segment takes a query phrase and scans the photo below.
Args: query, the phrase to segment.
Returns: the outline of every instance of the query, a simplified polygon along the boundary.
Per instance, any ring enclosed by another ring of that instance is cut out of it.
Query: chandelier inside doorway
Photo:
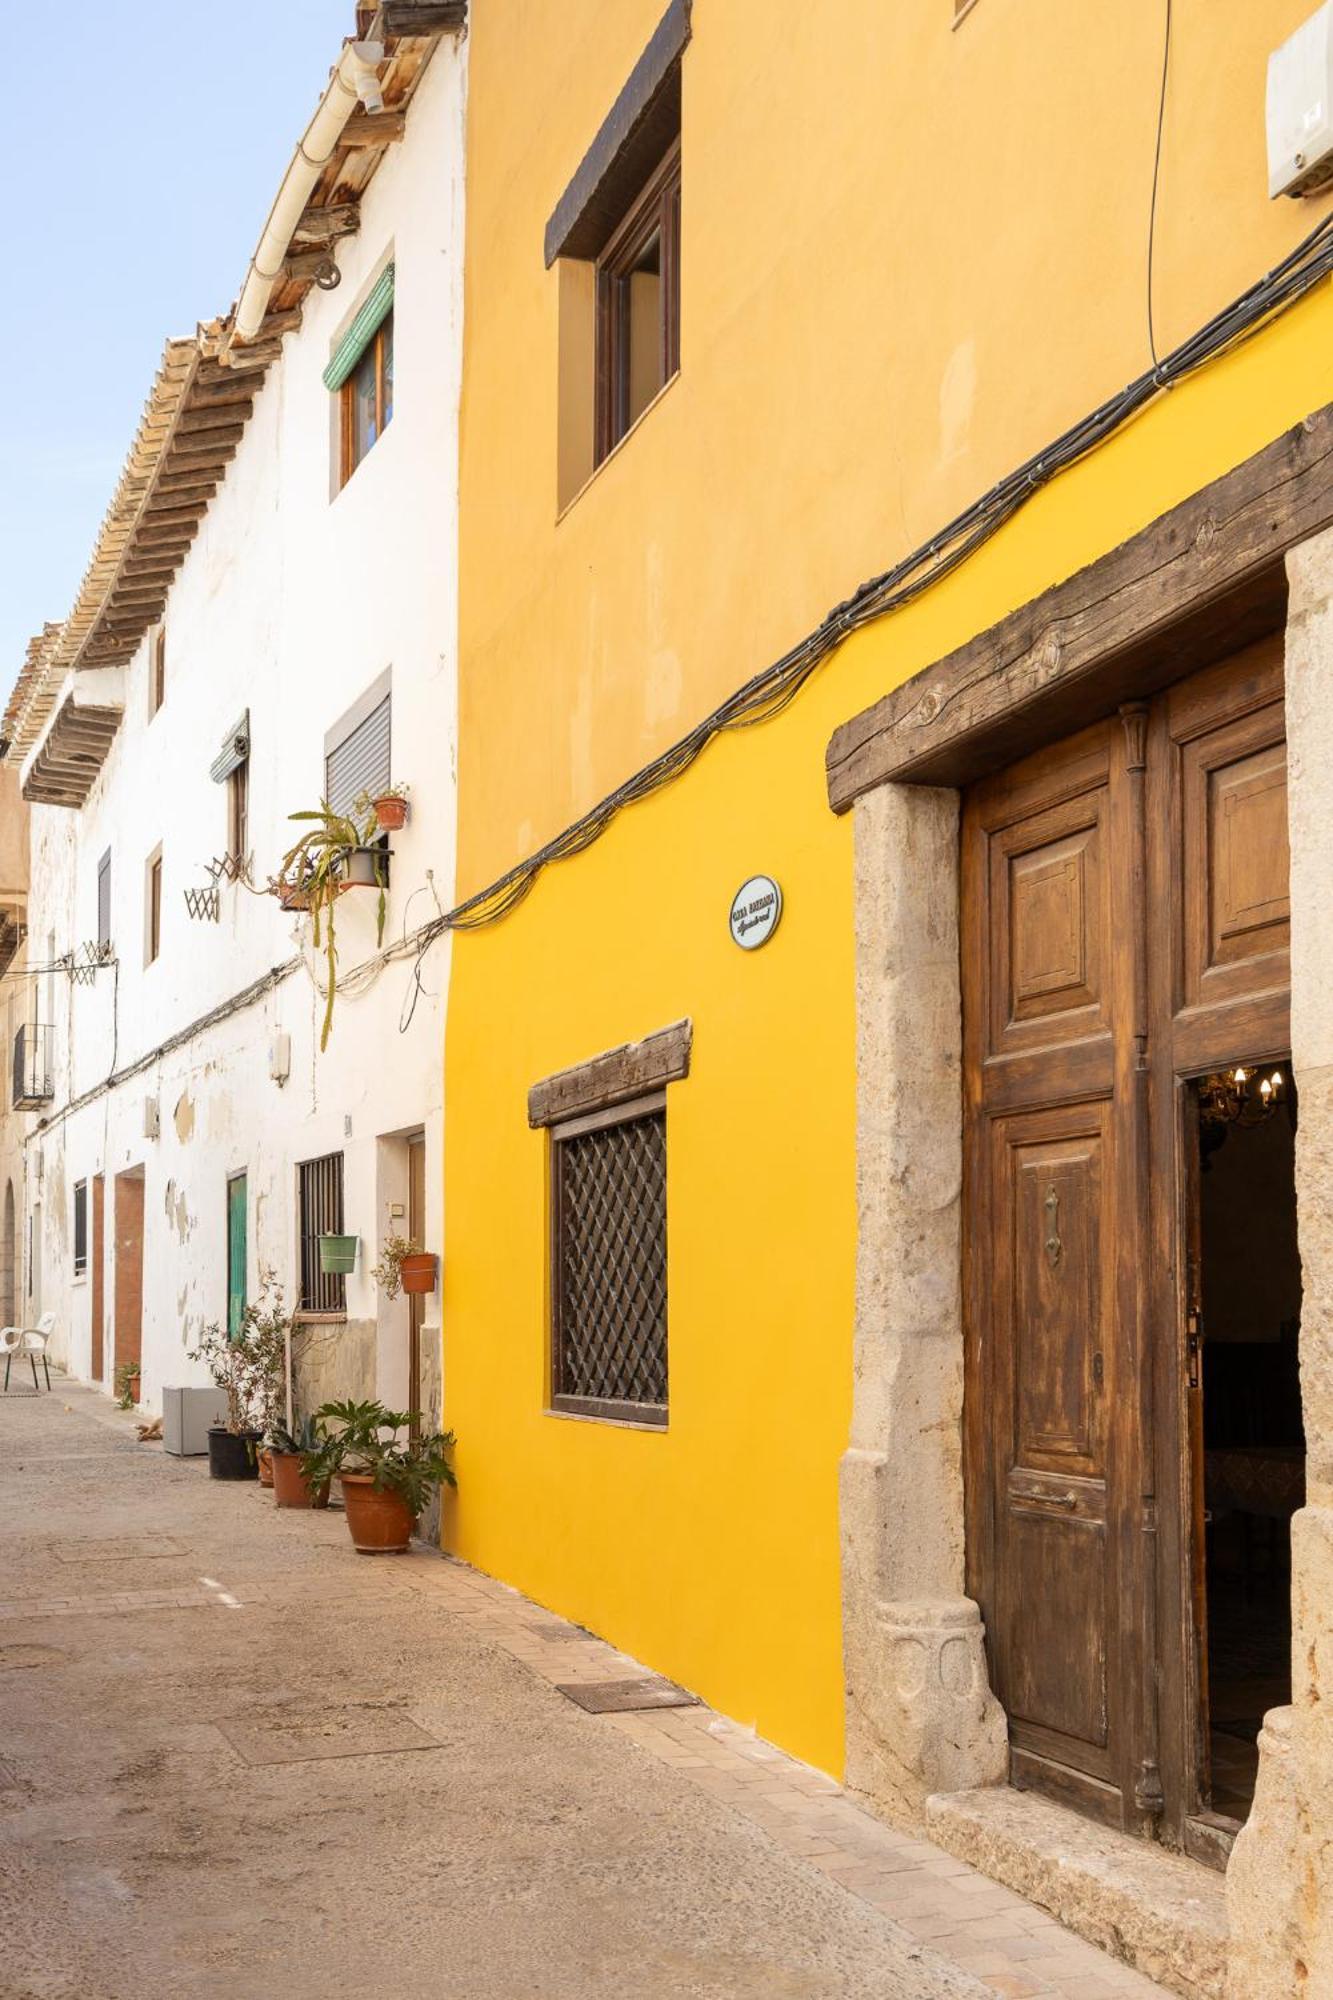
[[[1198,1090],[1201,1123],[1206,1127],[1255,1126],[1267,1119],[1279,1104],[1287,1101],[1290,1089],[1289,1078],[1281,1066],[1239,1065],[1232,1068],[1211,1073],[1199,1079]]]

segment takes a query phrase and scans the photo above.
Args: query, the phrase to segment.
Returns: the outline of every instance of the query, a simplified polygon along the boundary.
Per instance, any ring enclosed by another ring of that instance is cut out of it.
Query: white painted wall
[[[82,986],[62,972],[33,982],[33,1004],[56,1028],[56,1098],[26,1145],[25,1208],[40,1224],[32,1287],[58,1315],[57,1351],[81,1377],[93,1373],[94,1343],[109,1335],[114,1302],[113,1176],[141,1167],[146,1185],[142,1404],[160,1409],[162,1386],[205,1379],[184,1353],[204,1324],[226,1317],[226,1177],[248,1171],[251,1287],[266,1264],[296,1293],[295,1162],[340,1148],[345,1154],[346,1227],[362,1237],[358,1271],[348,1282],[348,1322],[378,1322],[379,1389],[391,1402],[406,1394],[407,1306],[382,1304],[369,1277],[397,1187],[393,1135],[424,1128],[427,1150],[427,1248],[442,1245],[442,1054],[448,941],[431,949],[411,1025],[400,1032],[413,987],[410,961],[385,966],[360,994],[340,996],[329,1052],[317,1055],[319,1004],[308,923],[238,886],[223,886],[218,924],[189,920],[183,890],[207,884],[204,863],[227,848],[227,791],[208,776],[227,729],[248,706],[251,723],[251,842],[256,880],[265,880],[294,836],[286,815],[320,801],[325,733],[386,668],[393,674],[392,777],[411,786],[411,824],[395,837],[386,944],[451,901],[455,860],[457,433],[462,327],[464,49],[448,40],[439,45],[411,107],[406,138],[387,157],[363,200],[360,233],[339,246],[340,288],[309,293],[303,323],[269,373],[236,456],[173,586],[167,607],[167,698],[150,721],[147,642],[128,669],[125,719],[84,809],[34,808],[30,959],[76,951],[97,935],[97,862],[111,849],[114,962]],[[320,379],[338,337],[390,253],[395,261],[395,414],[343,491],[331,497],[332,399]],[[72,1272],[73,1184],[106,1174],[107,1249],[104,1328],[91,1325],[91,1276]],[[375,956],[373,893],[343,896],[337,923],[342,972]],[[144,966],[146,862],[160,842],[164,861],[162,952]],[[304,961],[256,1002],[195,1033],[190,1026],[296,955]],[[290,1081],[271,1082],[266,1054],[278,1030],[291,1035]],[[160,1138],[144,1137],[144,1100],[160,1106]],[[107,1089],[107,1076],[145,1058],[143,1072]],[[438,1293],[425,1315],[438,1341]]]

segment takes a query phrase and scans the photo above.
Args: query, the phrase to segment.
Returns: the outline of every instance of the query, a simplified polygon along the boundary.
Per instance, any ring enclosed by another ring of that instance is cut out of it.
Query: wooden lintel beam
[[[312,206],[307,208],[300,217],[293,232],[292,242],[328,242],[356,233],[360,226],[359,205],[350,203],[327,207]]]
[[[386,110],[377,113],[355,112],[348,118],[338,141],[341,145],[355,149],[388,145],[402,140],[406,130],[406,113],[402,110]]]
[[[1112,550],[921,671],[835,731],[825,754],[828,797],[834,811],[846,811],[862,793],[889,781],[961,785],[1131,699],[1143,699],[1220,651],[1238,649],[1281,623],[1285,601],[1285,551],[1333,524],[1333,403],[1318,411]]]
[[[426,36],[459,30],[466,25],[467,13],[466,0],[383,0],[380,12],[380,26],[383,34],[394,37]]]

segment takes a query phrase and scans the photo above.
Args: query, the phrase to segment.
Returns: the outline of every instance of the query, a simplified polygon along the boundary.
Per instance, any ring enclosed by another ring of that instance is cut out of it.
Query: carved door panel
[[[996,1691],[1009,1716],[1014,1782],[1039,1785],[1118,1825],[1129,1824],[1145,1752],[1132,1621],[1146,1585],[1135,1519],[1140,1505],[1135,1231],[1140,1227],[1133,1168],[1137,1145],[1135,958],[1120,942],[1134,920],[1141,822],[1121,724],[1106,724],[979,787],[970,797],[964,819],[965,1040],[968,1108],[969,1314],[969,1570],[986,1622]]]

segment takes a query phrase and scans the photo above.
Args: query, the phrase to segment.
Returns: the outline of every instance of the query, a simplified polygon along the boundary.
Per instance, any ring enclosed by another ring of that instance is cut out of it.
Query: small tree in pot
[[[270,1272],[263,1272],[259,1299],[246,1304],[234,1335],[216,1323],[206,1327],[195,1349],[187,1350],[191,1359],[203,1361],[227,1401],[226,1423],[208,1428],[210,1476],[217,1478],[250,1479],[259,1477],[258,1448],[265,1431],[279,1419],[285,1392],[286,1341],[289,1327],[281,1290]]]
[[[457,1485],[448,1454],[456,1442],[453,1432],[436,1432],[413,1439],[412,1430],[419,1421],[417,1413],[390,1411],[380,1402],[343,1402],[326,1403],[316,1414],[317,1419],[337,1426],[316,1449],[302,1454],[302,1467],[312,1487],[338,1476],[343,1493],[349,1531],[358,1553],[405,1552],[416,1520],[433,1491],[441,1485]]]

